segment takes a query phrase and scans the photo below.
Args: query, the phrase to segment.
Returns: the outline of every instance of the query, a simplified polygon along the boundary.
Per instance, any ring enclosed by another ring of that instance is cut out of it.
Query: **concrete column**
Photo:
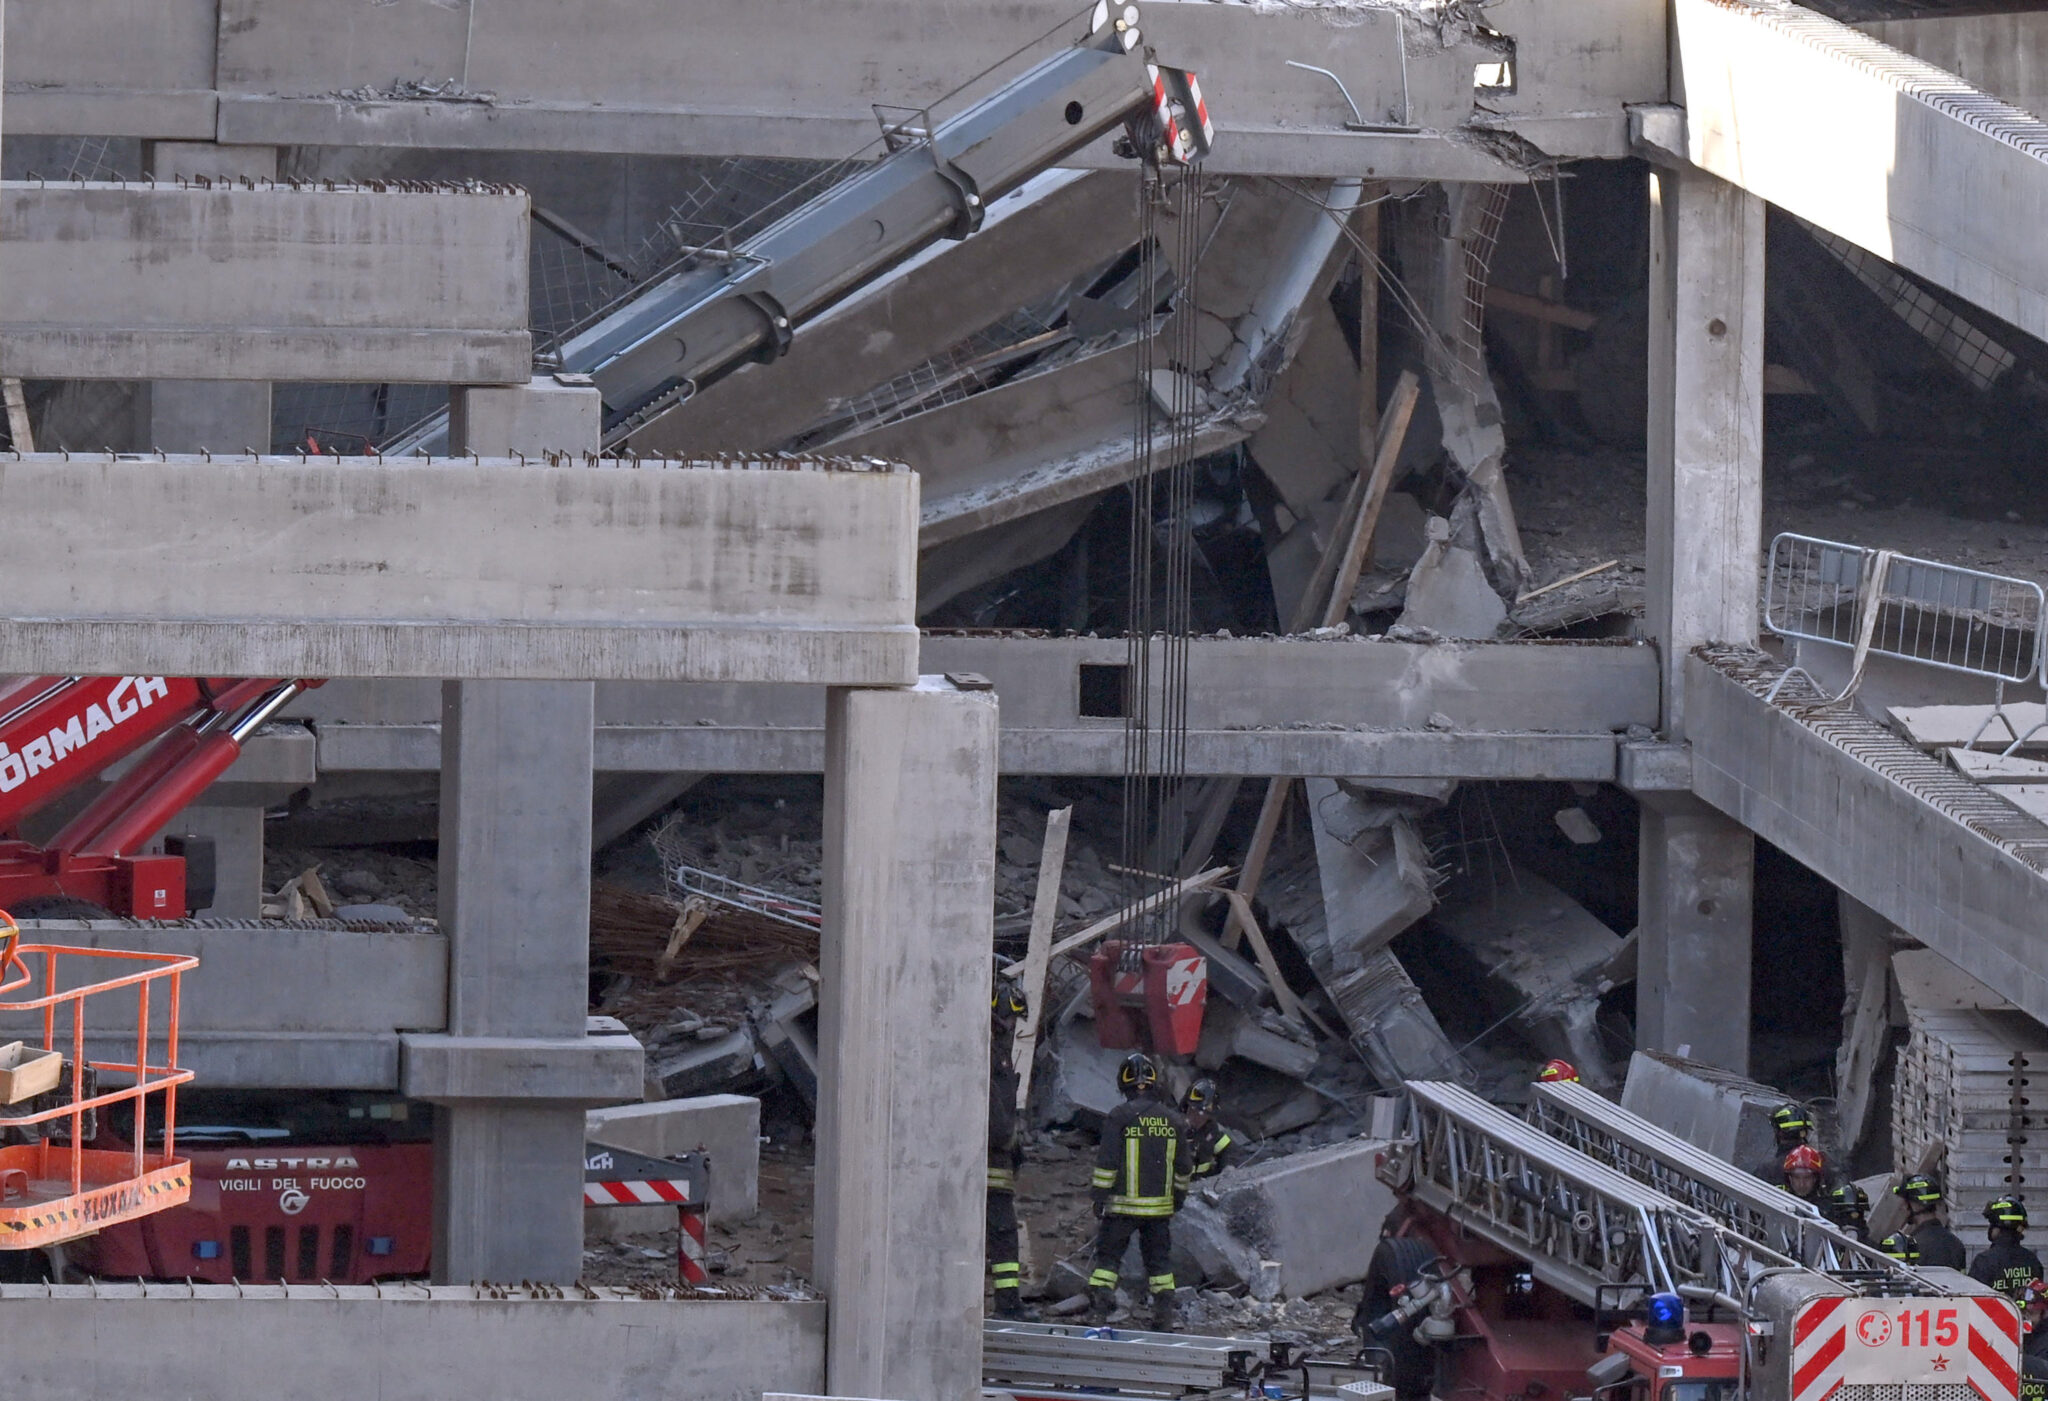
[[[194,914],[217,918],[260,918],[264,875],[264,807],[252,805],[223,806],[197,805],[185,809],[174,821],[171,829],[180,835],[194,835],[212,839],[215,845],[215,891],[213,903]]]
[[[146,402],[140,415],[144,441],[135,446],[172,452],[270,450],[272,439],[272,386],[267,383],[220,381],[158,381],[145,386]],[[145,142],[143,153],[145,171],[162,182],[179,178],[216,180],[275,180],[278,170],[277,149],[265,146],[230,146],[201,142]]]
[[[1670,741],[1684,740],[1683,660],[1692,648],[1706,642],[1755,643],[1761,539],[1761,466],[1764,299],[1764,217],[1762,201],[1702,171],[1657,170],[1651,176],[1646,628],[1660,648],[1664,731]],[[1638,1040],[1644,1048],[1679,1051],[1735,1071],[1747,1071],[1754,841],[1747,830],[1685,794],[1644,797],[1639,884]]]
[[[435,1049],[419,1042],[408,1048],[408,1076],[467,1085],[469,1093],[436,1096],[434,1278],[444,1282],[577,1279],[582,1262],[581,1153],[586,1102],[604,1097],[589,1071],[585,1061],[594,688],[590,682],[448,681],[443,688],[438,917],[451,942],[447,1070],[428,1064]],[[451,450],[492,455],[597,448],[600,407],[596,390],[541,380],[531,387],[457,389]],[[541,1066],[566,1061],[570,1070],[545,1087]]]
[[[988,1013],[991,970],[998,710],[992,693],[961,693],[936,676],[906,690],[832,690],[828,701],[815,1272],[829,1299],[827,1390],[839,1396],[886,1396],[904,1401],[964,1401],[980,1389]]]

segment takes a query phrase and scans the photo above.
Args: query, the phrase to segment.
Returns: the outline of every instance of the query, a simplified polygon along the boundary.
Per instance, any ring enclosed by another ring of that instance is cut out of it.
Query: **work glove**
[[[1106,1200],[1097,1198],[1092,1203],[1092,1213],[1099,1220],[1106,1216],[1108,1204]]]

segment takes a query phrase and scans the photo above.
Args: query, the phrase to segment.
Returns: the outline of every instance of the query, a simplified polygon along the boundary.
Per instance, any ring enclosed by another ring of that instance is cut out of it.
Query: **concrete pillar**
[[[1754,839],[1748,830],[1686,795],[1644,796],[1640,820],[1637,1013],[1638,1046],[1680,1054],[1740,1073],[1748,1073],[1749,1057]]]
[[[144,440],[136,447],[174,452],[209,450],[220,453],[269,452],[272,441],[272,386],[267,383],[220,381],[158,381],[146,386],[146,403],[140,414]],[[230,146],[201,142],[144,142],[144,171],[161,181],[179,178],[275,180],[278,170],[277,148],[265,146]]]
[[[440,1281],[574,1281],[582,1263],[581,1153],[586,1104],[605,1096],[594,1082],[579,1099],[578,1068],[552,1086],[497,1076],[509,1041],[518,1041],[530,1067],[561,1056],[576,1066],[585,1047],[594,691],[590,682],[448,681],[443,688],[438,917],[450,937],[449,1026],[452,1071],[436,1080],[468,1083],[475,1092],[436,1098],[434,1277]],[[600,408],[596,390],[542,379],[532,386],[456,390],[451,450],[492,455],[597,448]],[[409,1051],[422,1078],[429,1073],[426,1055]]]
[[[1763,201],[1701,171],[1659,169],[1651,177],[1646,628],[1659,647],[1663,677],[1663,727],[1668,740],[1684,740],[1683,659],[1702,642],[1756,642],[1761,533],[1764,288]],[[1685,794],[1644,796],[1640,865],[1638,1039],[1643,1048],[1679,1051],[1735,1071],[1747,1071],[1754,843],[1749,831]]]
[[[264,873],[264,807],[254,805],[196,805],[183,810],[172,823],[173,832],[209,838],[215,843],[215,893],[213,903],[194,914],[217,918],[260,918]]]
[[[819,1051],[816,1274],[829,1301],[827,1391],[840,1396],[886,1396],[904,1401],[964,1401],[980,1391],[988,1012],[991,971],[998,711],[993,694],[959,692],[941,678],[925,677],[910,690],[833,690],[828,699],[825,786],[825,880]]]

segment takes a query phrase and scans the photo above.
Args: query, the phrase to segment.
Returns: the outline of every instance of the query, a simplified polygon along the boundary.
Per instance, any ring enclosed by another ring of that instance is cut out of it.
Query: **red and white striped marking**
[[[698,1284],[707,1282],[705,1232],[705,1214],[701,1211],[684,1211],[680,1214],[680,1225],[678,1258],[679,1276],[683,1283]]]
[[[1969,1385],[1983,1401],[2018,1401],[2021,1334],[2017,1306],[2001,1296],[1872,1299],[1835,1297],[1814,1300],[1800,1310],[1793,1327],[1791,1401],[1827,1401],[1844,1385]]]
[[[653,1204],[684,1205],[691,1202],[690,1185],[686,1179],[642,1180],[585,1182],[584,1187],[585,1206],[603,1206]]]

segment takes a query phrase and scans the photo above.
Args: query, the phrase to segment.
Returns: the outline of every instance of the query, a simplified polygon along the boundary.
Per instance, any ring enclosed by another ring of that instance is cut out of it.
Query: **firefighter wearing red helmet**
[[[1781,1161],[1781,1183],[1788,1192],[1819,1207],[1824,1199],[1823,1187],[1826,1171],[1825,1158],[1817,1148],[1801,1143],[1790,1150]]]
[[[1548,1061],[1540,1068],[1535,1077],[1535,1083],[1580,1083],[1581,1078],[1575,1066],[1566,1060],[1554,1058]]]

